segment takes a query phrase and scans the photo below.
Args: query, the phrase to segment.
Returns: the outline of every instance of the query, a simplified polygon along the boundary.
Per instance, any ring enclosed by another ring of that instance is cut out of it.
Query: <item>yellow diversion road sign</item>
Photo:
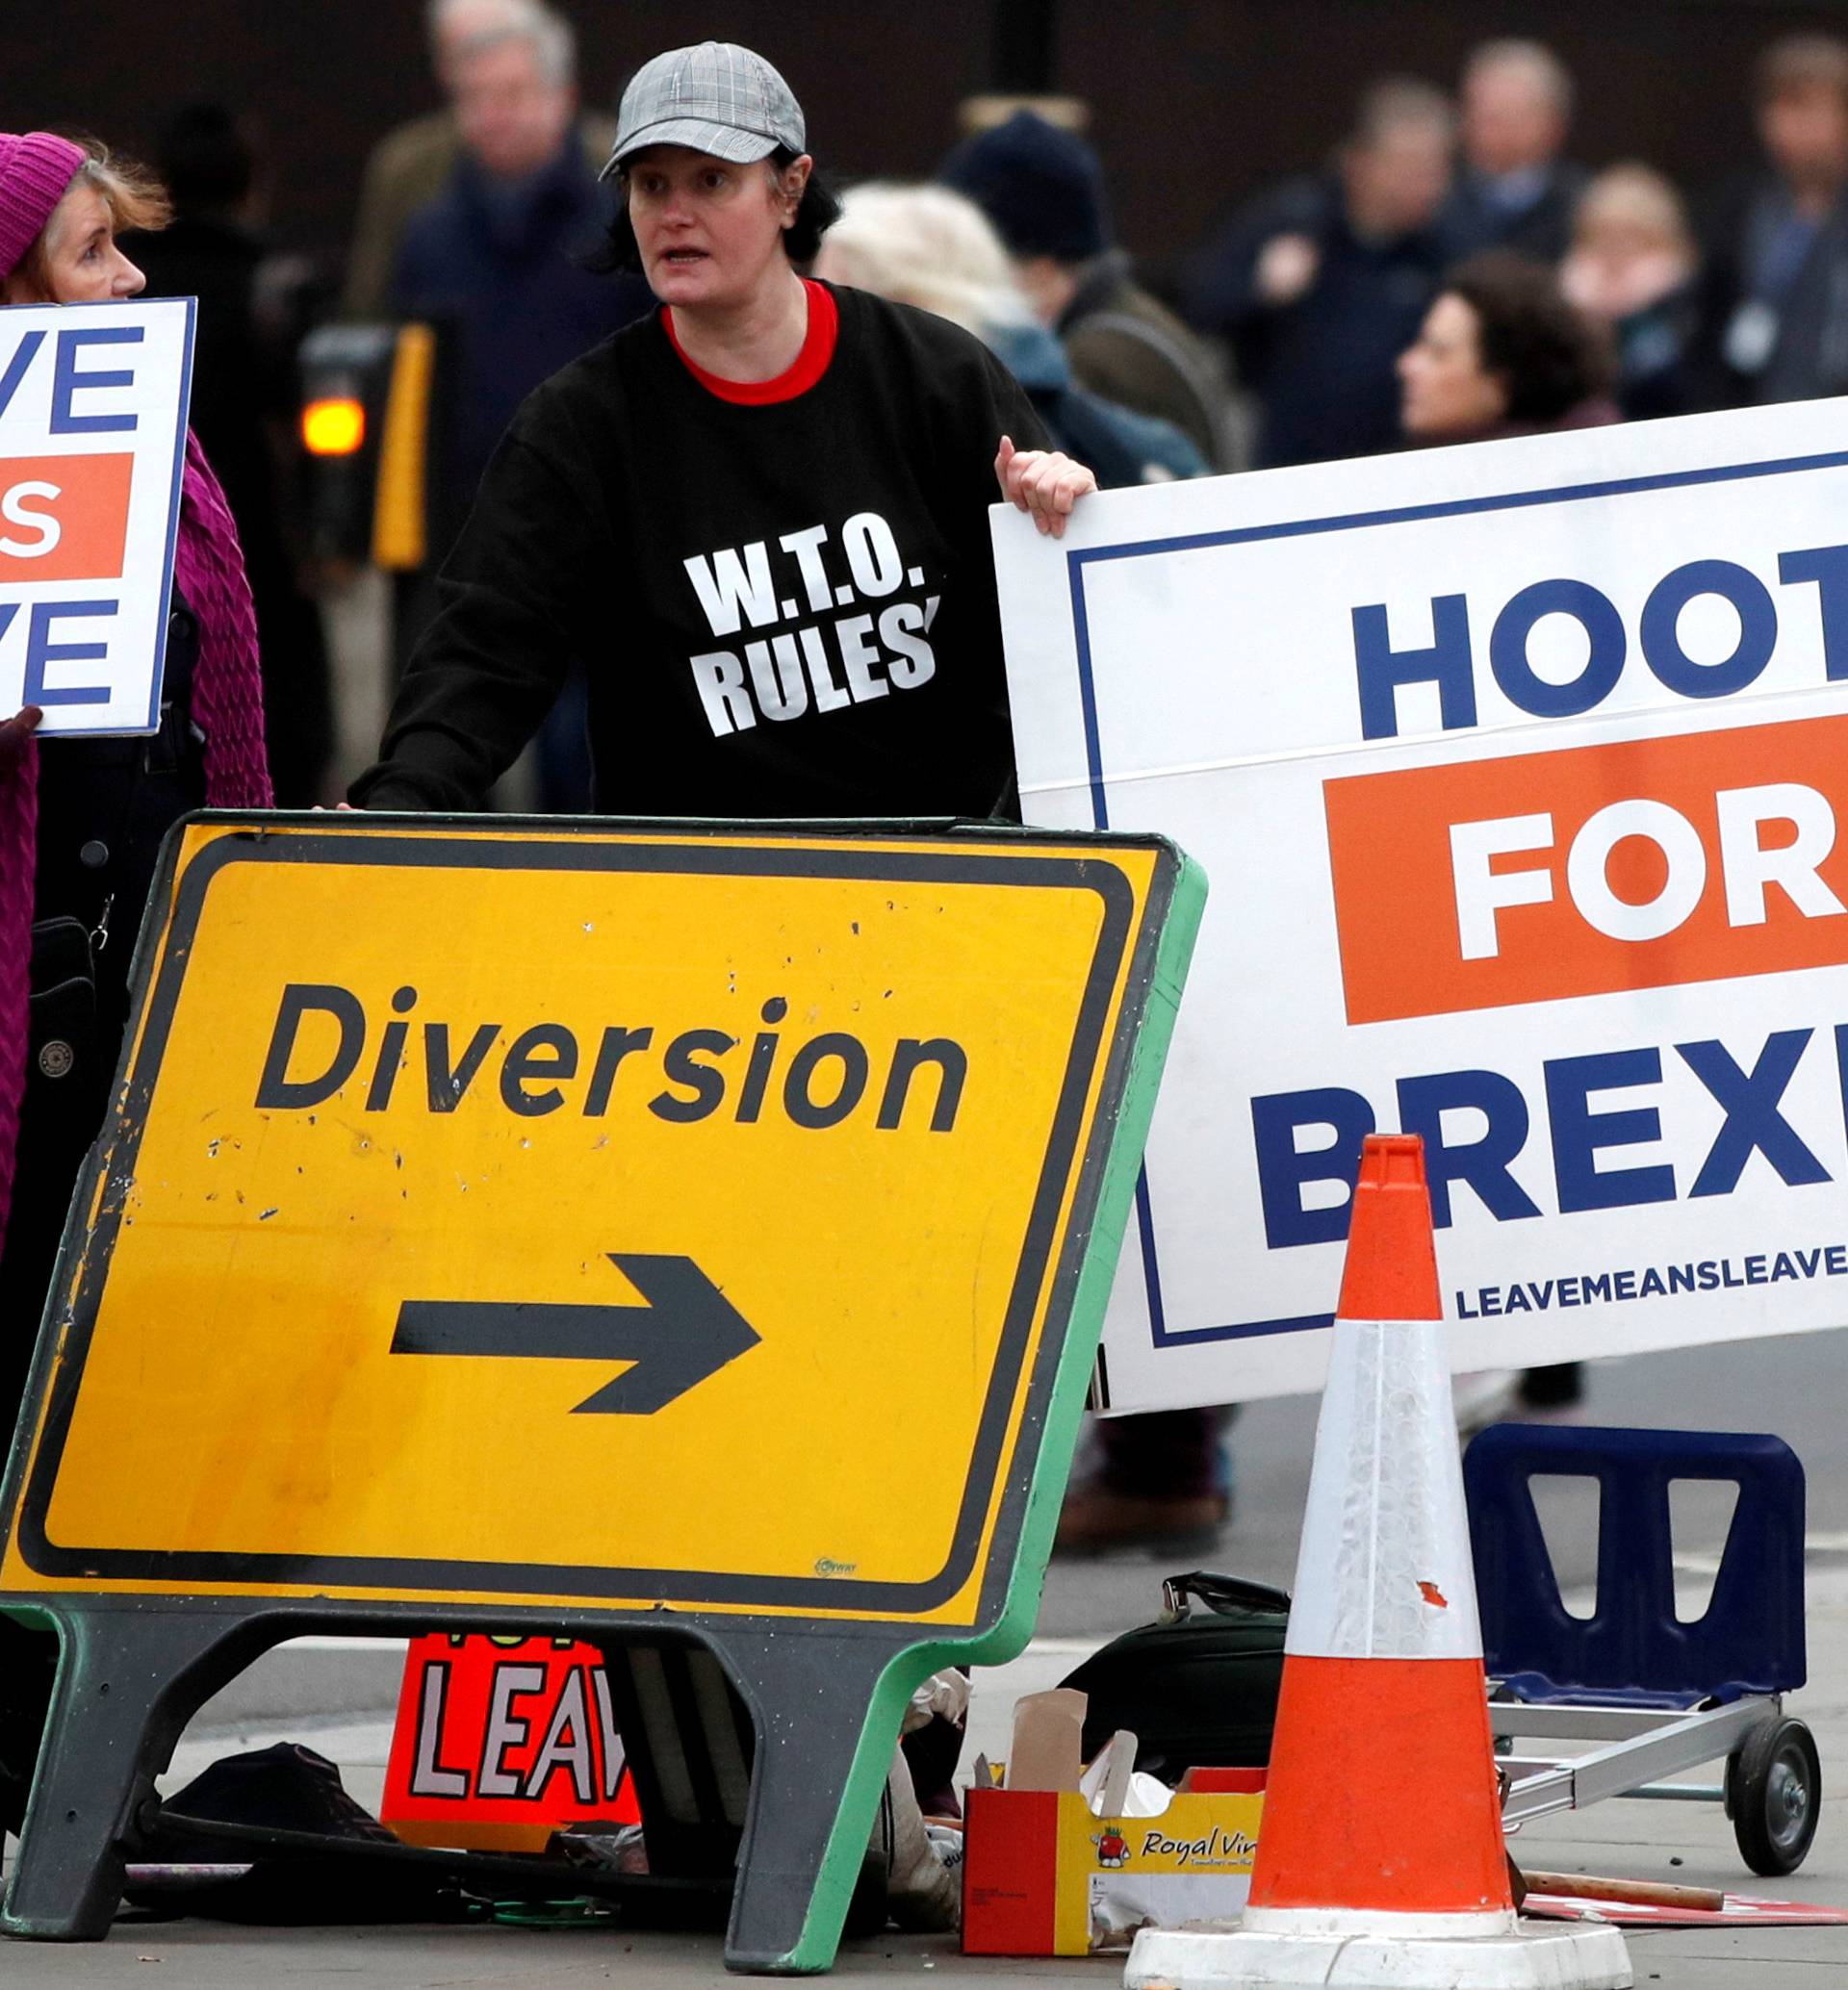
[[[1172,851],[1153,838],[598,831],[326,819],[200,819],[172,851],[170,894],[142,939],[142,1001],[118,1111],[75,1212],[38,1370],[37,1425],[13,1484],[1,1584],[8,1601],[175,1596],[225,1606],[417,1606],[424,1620],[467,1621],[486,1605],[566,1613],[911,1627],[883,1649],[1025,1628],[1032,1604],[1010,1606],[1023,1535],[1042,1559],[1200,888]]]

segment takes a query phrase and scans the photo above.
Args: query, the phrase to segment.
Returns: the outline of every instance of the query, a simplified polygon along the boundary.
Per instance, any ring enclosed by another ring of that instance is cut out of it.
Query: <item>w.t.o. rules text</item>
[[[774,543],[759,541],[692,556],[683,565],[715,639],[736,639],[749,629],[762,634],[688,658],[706,717],[715,737],[748,729],[760,718],[779,722],[835,711],[921,686],[936,674],[936,657],[927,637],[941,597],[927,593],[923,569],[906,565],[889,523],[880,515],[865,511],[848,519],[834,537],[825,523],[787,533]]]

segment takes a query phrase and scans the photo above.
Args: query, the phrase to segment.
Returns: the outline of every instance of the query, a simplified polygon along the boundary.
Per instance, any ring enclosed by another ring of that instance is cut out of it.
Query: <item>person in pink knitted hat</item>
[[[101,1127],[128,1012],[128,967],[165,831],[199,805],[270,806],[255,619],[235,526],[216,479],[189,431],[159,732],[149,739],[35,738],[39,711],[0,712],[0,1425],[14,1420],[74,1187],[86,1153]],[[162,226],[168,211],[160,186],[99,146],[38,132],[0,135],[0,305],[99,303],[139,293],[144,279],[116,244],[117,230]],[[52,1640],[0,1620],[0,1823],[14,1828],[32,1770],[48,1682]]]

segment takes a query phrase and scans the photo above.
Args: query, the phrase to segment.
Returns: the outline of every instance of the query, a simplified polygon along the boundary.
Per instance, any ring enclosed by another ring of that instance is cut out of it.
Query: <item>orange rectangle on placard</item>
[[[1356,1024],[1833,965],[1848,960],[1848,856],[1837,829],[1848,795],[1848,714],[1328,779],[1323,793],[1347,1017]]]
[[[37,580],[115,579],[122,575],[134,457],[127,453],[0,458],[0,587]]]

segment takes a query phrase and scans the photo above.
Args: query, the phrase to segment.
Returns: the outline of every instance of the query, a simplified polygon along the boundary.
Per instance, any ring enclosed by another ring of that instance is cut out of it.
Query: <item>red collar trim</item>
[[[741,382],[723,378],[700,367],[687,355],[677,337],[671,306],[662,308],[661,320],[675,352],[700,385],[720,399],[736,405],[762,406],[794,399],[813,388],[825,374],[834,355],[838,336],[838,312],[834,298],[827,287],[810,279],[803,279],[808,304],[808,325],[803,345],[794,363],[783,374],[761,382]]]

